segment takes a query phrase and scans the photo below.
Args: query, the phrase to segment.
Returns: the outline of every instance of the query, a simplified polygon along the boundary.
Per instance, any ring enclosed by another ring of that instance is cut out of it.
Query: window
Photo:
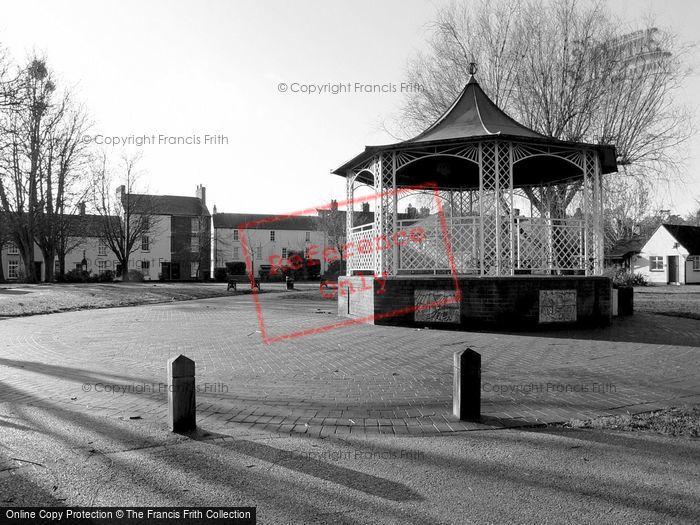
[[[239,258],[239,247],[234,247],[233,250],[233,258],[234,260],[238,260]]]
[[[54,274],[57,275],[59,274],[60,270],[60,261],[57,259],[56,258],[54,265]]]
[[[304,259],[308,260],[310,258],[309,255],[310,250],[307,246],[304,251]]]
[[[256,258],[258,259],[262,259],[262,248],[263,247],[259,246],[257,247],[256,248]]]
[[[195,217],[191,219],[191,232],[194,233],[199,233],[200,230],[199,225],[199,218]]]
[[[8,246],[8,255],[19,255],[19,251],[18,247],[14,242],[10,242]]]
[[[662,256],[650,256],[649,261],[650,259],[650,271],[663,271],[664,267],[663,258]]]
[[[148,231],[150,228],[150,219],[148,216],[144,216],[143,218],[142,216],[142,221],[143,231]]]
[[[305,240],[306,242],[310,242],[311,238],[311,232],[307,231],[305,234]]]
[[[191,237],[191,251],[194,252],[198,253],[200,248],[199,241],[199,237],[195,235]]]
[[[287,248],[282,248],[282,259],[287,259]]]
[[[270,232],[270,241],[273,242],[275,241],[275,231],[273,230],[271,231]]]
[[[196,278],[197,276],[199,265],[199,263],[197,262],[191,262],[191,270],[190,275],[192,278]]]
[[[700,255],[696,256],[689,257],[692,259],[692,270],[695,271],[700,271]]]
[[[150,240],[148,235],[143,235],[141,241],[141,250],[144,251],[149,251],[150,247]]]
[[[233,239],[234,241],[238,241],[239,239],[239,230],[237,229],[236,228],[233,232]]]
[[[96,261],[98,272],[99,274],[103,274],[105,272],[107,265],[107,261],[105,260],[98,260]]]
[[[102,241],[100,241],[98,247],[98,256],[106,256],[107,249],[107,245]]]
[[[150,275],[150,261],[146,260],[142,260],[144,261],[141,261],[141,271],[145,277]]]
[[[8,263],[8,278],[11,279],[17,279],[18,277],[19,265],[19,261],[17,260],[9,260]]]

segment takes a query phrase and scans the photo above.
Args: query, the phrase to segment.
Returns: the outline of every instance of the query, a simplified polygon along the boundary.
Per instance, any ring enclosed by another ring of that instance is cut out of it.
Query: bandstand
[[[375,249],[354,250],[346,259],[347,276],[339,279],[338,307],[340,316],[361,317],[379,324],[475,329],[490,326],[513,329],[580,324],[607,325],[611,318],[611,281],[603,276],[603,209],[602,176],[617,171],[615,146],[562,141],[542,135],[511,119],[487,97],[472,74],[467,84],[450,108],[428,129],[408,141],[382,146],[371,146],[332,172],[347,178],[347,209],[352,211],[357,188],[369,186],[375,209],[371,223],[353,224],[357,213],[346,212],[348,245]],[[399,213],[400,202],[408,195],[435,195],[436,205],[422,213]],[[404,242],[377,243],[377,239],[406,239],[412,230],[422,234]]]

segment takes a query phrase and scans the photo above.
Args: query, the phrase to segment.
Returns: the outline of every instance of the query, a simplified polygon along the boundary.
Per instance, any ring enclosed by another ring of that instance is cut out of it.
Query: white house
[[[644,245],[634,263],[634,272],[643,274],[651,284],[666,284],[670,283],[683,284],[700,283],[700,227],[693,226],[662,224]]]
[[[300,252],[308,255],[308,258],[319,260],[321,275],[327,270],[327,263],[321,255],[326,245],[326,235],[320,228],[319,217],[311,216],[276,217],[272,215],[259,214],[219,213],[213,212],[213,222],[212,245],[215,268],[223,268],[228,262],[245,262],[247,257],[252,263],[254,275],[258,276],[261,266],[284,266],[288,264],[288,255],[292,252]],[[239,226],[247,224],[251,226],[243,230],[248,248],[247,255],[241,240]]]

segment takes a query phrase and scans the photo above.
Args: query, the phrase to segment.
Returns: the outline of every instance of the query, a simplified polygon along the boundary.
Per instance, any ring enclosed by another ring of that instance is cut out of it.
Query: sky
[[[194,196],[197,184],[207,187],[207,204],[221,212],[285,214],[346,198],[344,178],[329,173],[369,145],[395,142],[381,124],[398,111],[410,86],[403,85],[408,61],[428,45],[430,24],[443,0],[193,1],[0,1],[0,43],[18,63],[34,52],[45,54],[62,84],[69,86],[90,112],[92,126],[86,139],[116,157],[124,151],[141,154],[140,166],[148,191],[161,194]],[[697,42],[700,25],[700,7],[693,0],[608,0],[611,10],[631,21],[651,10],[661,26],[674,28],[684,42]],[[689,158],[681,174],[685,184],[673,187],[663,205],[681,214],[696,208],[700,193],[700,140],[696,136],[688,146]],[[695,99],[700,90],[700,79],[695,72],[679,97],[699,114]],[[331,87],[350,84],[350,89],[332,93]],[[381,88],[362,89],[367,83]]]

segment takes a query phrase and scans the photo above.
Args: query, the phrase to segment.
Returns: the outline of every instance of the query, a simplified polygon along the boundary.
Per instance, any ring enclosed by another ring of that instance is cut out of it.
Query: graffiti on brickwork
[[[539,295],[539,323],[575,322],[577,318],[577,294],[576,290],[540,290]]]
[[[414,292],[414,304],[416,308],[413,319],[417,322],[448,323],[460,323],[460,302],[456,299],[454,291],[446,290],[422,290],[416,289]]]

